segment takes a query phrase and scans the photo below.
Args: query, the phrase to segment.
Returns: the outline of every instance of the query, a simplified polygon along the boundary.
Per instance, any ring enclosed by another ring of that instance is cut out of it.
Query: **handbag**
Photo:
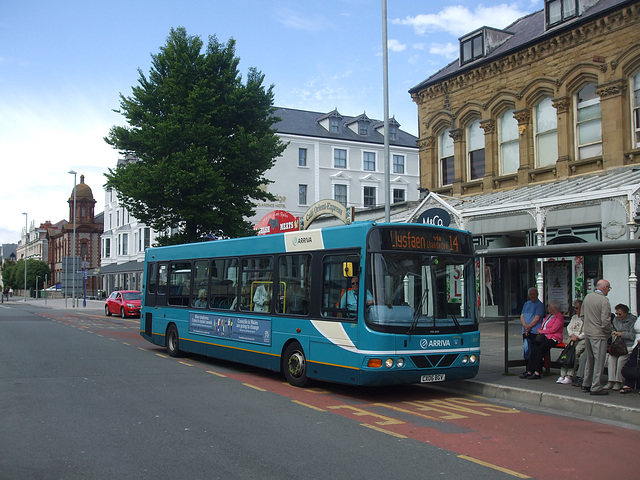
[[[536,335],[534,342],[537,345],[541,345],[547,338],[545,334],[542,334],[540,333]]]
[[[627,380],[639,382],[640,378],[640,359],[638,353],[638,345],[635,346],[631,355],[623,367],[621,371],[622,376]]]
[[[629,353],[624,340],[622,337],[617,336],[611,343],[608,348],[608,353],[612,356],[617,356],[615,357],[626,355]]]
[[[574,341],[570,341],[565,347],[560,354],[556,362],[562,366],[573,367],[575,363],[575,346]]]

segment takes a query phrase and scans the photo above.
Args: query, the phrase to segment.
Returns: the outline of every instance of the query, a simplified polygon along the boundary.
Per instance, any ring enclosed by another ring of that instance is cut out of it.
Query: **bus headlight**
[[[388,368],[392,368],[394,364],[394,362],[392,358],[388,358],[385,362],[385,366]]]
[[[477,357],[474,353],[470,356],[464,355],[461,360],[463,365],[465,365],[469,363],[471,364],[475,364],[477,361]]]
[[[405,360],[403,358],[399,358],[396,363],[396,365],[398,368],[402,368],[404,366],[405,362]]]

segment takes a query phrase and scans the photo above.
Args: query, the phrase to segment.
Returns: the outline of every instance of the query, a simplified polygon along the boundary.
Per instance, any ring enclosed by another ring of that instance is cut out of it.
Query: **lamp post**
[[[384,140],[383,147],[384,167],[385,209],[385,222],[390,223],[390,203],[391,205],[390,190],[389,139],[389,105],[388,82],[388,51],[387,28],[387,4],[386,0],[382,0],[382,7],[383,59],[383,98],[384,120]]]
[[[76,207],[76,178],[77,172],[71,169],[68,173],[74,176],[73,203],[73,237],[72,241],[73,269],[72,273],[73,277],[72,284],[72,307],[75,308],[75,289],[76,267]]]
[[[39,277],[37,274],[35,282],[35,298],[37,301],[38,295],[38,285]]]
[[[24,302],[26,302],[27,278],[27,254],[28,232],[28,215],[26,211],[21,214],[25,215],[25,232],[24,257]]]

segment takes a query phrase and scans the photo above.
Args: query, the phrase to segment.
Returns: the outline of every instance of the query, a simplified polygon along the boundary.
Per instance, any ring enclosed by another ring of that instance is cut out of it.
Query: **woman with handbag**
[[[624,381],[621,371],[626,362],[629,357],[629,349],[633,344],[635,338],[634,325],[637,320],[635,316],[629,313],[629,307],[624,304],[619,304],[615,306],[615,318],[613,321],[614,330],[612,334],[612,343],[616,341],[623,342],[625,347],[622,354],[618,355],[611,348],[609,352],[608,363],[608,383],[602,388],[605,390],[620,390]]]
[[[560,376],[556,382],[562,384],[569,385],[574,383],[574,377],[580,356],[581,356],[585,349],[585,335],[583,331],[583,319],[579,317],[582,304],[582,300],[575,300],[574,305],[574,313],[567,327],[568,339],[566,343],[574,342],[575,359],[573,365],[562,365],[560,373]]]
[[[549,301],[548,308],[549,314],[545,317],[534,341],[530,357],[527,364],[527,370],[519,377],[533,380],[541,378],[541,374],[544,356],[563,339],[564,318],[561,312],[559,312],[559,302],[554,299]]]

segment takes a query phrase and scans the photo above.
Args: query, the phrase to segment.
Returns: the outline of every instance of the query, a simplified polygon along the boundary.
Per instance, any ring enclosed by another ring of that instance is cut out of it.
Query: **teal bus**
[[[187,352],[279,371],[293,386],[305,386],[310,379],[356,385],[381,385],[437,382],[475,377],[479,366],[480,346],[477,307],[475,257],[470,233],[450,228],[419,224],[356,222],[348,225],[251,237],[146,249],[140,333],[145,339],[166,349],[171,357]]]

